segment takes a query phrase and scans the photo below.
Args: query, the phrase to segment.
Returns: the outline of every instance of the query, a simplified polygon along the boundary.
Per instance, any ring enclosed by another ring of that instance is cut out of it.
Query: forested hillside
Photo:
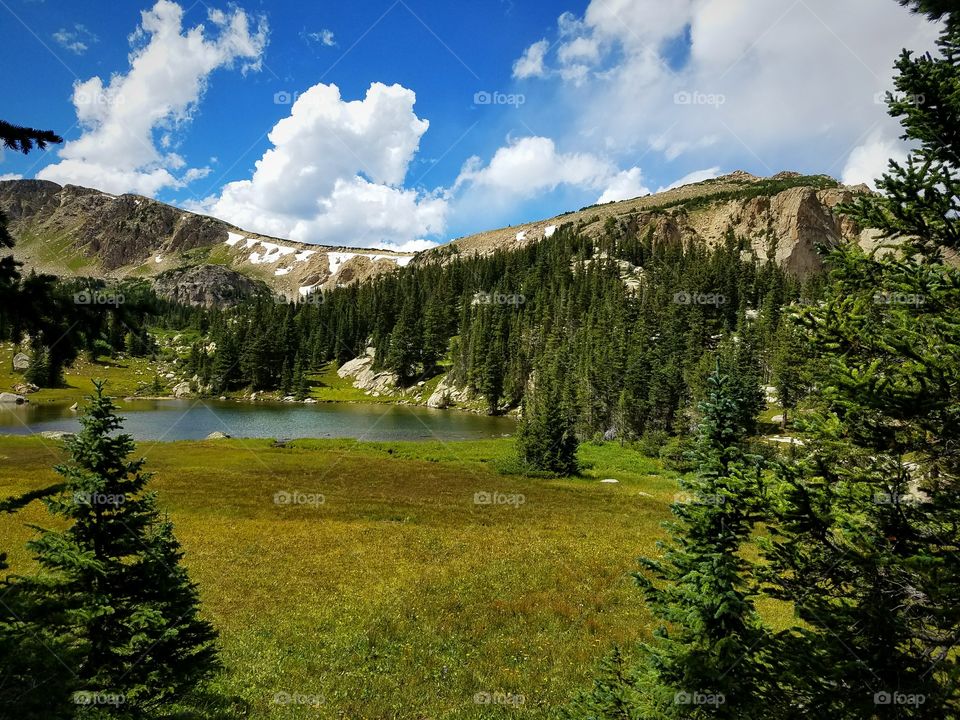
[[[671,433],[685,428],[691,400],[717,355],[736,369],[746,388],[770,379],[783,308],[802,295],[816,293],[817,276],[802,282],[772,263],[743,259],[741,251],[750,240],[729,235],[723,245],[713,250],[676,243],[654,243],[651,231],[640,235],[610,220],[600,241],[587,238],[569,224],[549,238],[524,248],[409,267],[367,283],[327,292],[299,305],[261,301],[232,311],[215,313],[210,325],[216,351],[209,354],[198,345],[191,360],[201,382],[214,392],[248,386],[255,390],[295,391],[296,368],[316,368],[331,360],[342,363],[364,352],[369,343],[375,350],[374,367],[394,373],[402,386],[446,372],[448,385],[483,399],[488,413],[501,413],[518,406],[536,378],[549,375],[561,390],[561,402],[582,438],[598,434],[640,436],[650,432]],[[752,407],[759,410],[760,398],[753,398]]]

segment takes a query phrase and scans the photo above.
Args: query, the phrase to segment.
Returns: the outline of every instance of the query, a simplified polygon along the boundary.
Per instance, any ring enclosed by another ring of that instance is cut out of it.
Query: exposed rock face
[[[173,396],[176,398],[181,398],[189,396],[191,392],[189,382],[183,381],[174,386],[172,390]]]
[[[374,348],[370,347],[364,355],[344,363],[338,370],[338,375],[342,378],[352,377],[354,387],[371,393],[375,392],[381,394],[393,392],[397,388],[398,376],[394,373],[381,371],[377,372],[372,369],[375,353]]]
[[[158,294],[170,300],[189,305],[211,307],[230,307],[249,297],[270,292],[268,286],[261,281],[253,280],[238,272],[219,265],[201,265],[167,271],[156,277],[155,288]]]
[[[468,398],[466,391],[455,386],[450,380],[448,375],[445,375],[427,401],[427,406],[433,408],[447,408],[466,401]]]
[[[649,233],[653,244],[702,244],[714,246],[722,242],[730,230],[751,243],[750,255],[764,261],[767,257],[801,276],[821,268],[821,261],[816,249],[819,245],[832,246],[842,242],[864,242],[869,234],[838,214],[836,206],[870,190],[864,186],[846,187],[824,177],[803,177],[796,173],[784,172],[767,179],[738,171],[724,177],[626,201],[590,207],[548,220],[481,233],[453,241],[452,246],[461,253],[491,253],[497,249],[526,245],[552,235],[556,228],[569,224],[589,235],[599,236],[611,220],[631,232]],[[418,263],[455,256],[448,248],[424,252],[416,259]]]
[[[231,438],[231,435],[218,431],[214,431],[204,438],[207,440],[214,440],[227,439]]]
[[[13,359],[13,366],[14,370],[21,372],[28,370],[30,366],[31,358],[23,352],[16,354]]]

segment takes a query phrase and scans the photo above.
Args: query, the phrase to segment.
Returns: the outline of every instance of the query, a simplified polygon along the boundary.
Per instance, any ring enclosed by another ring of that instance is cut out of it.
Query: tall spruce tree
[[[804,444],[798,458],[781,466],[778,475],[783,490],[767,553],[774,595],[792,603],[803,626],[782,636],[783,676],[796,706],[813,716],[839,718],[948,718],[960,714],[960,671],[957,661],[960,634],[960,271],[943,261],[944,253],[960,250],[960,28],[955,9],[951,6],[939,41],[941,56],[903,54],[897,63],[896,96],[889,97],[890,113],[900,119],[915,148],[904,164],[893,162],[878,184],[882,194],[864,197],[844,211],[861,224],[878,228],[887,242],[884,251],[868,254],[855,247],[844,247],[831,254],[832,279],[823,302],[804,312],[818,371],[813,410],[796,418]],[[934,2],[912,2],[912,6],[935,15],[948,7]]]
[[[522,417],[517,435],[517,449],[521,463],[534,470],[566,475],[576,474],[579,469],[577,458],[578,443],[572,417],[563,397],[558,359],[548,353],[532,380],[534,388],[524,397]]]
[[[144,460],[128,460],[135,447],[131,436],[115,433],[123,427],[111,400],[103,394],[103,384],[99,382],[80,419],[82,430],[66,443],[72,462],[55,468],[64,481],[63,492],[45,500],[51,515],[67,524],[63,529],[40,529],[40,536],[28,544],[43,572],[17,581],[17,593],[30,598],[29,617],[45,618],[44,630],[69,643],[72,651],[64,661],[73,677],[71,683],[79,702],[99,711],[101,703],[117,708],[111,716],[146,717],[170,703],[181,699],[218,668],[213,627],[199,617],[199,595],[181,562],[183,555],[170,523],[158,509],[155,494],[145,490],[150,476],[143,472]]]
[[[761,506],[762,485],[760,460],[743,450],[747,433],[739,403],[739,389],[719,368],[710,376],[695,448],[696,472],[680,484],[686,495],[671,506],[676,520],[668,526],[671,538],[664,546],[663,559],[643,559],[646,572],[636,576],[652,612],[664,624],[655,632],[656,640],[646,646],[646,670],[640,677],[652,706],[666,717],[687,718],[708,717],[749,718],[762,716],[768,684],[763,659],[766,633],[753,603],[757,593],[752,563],[743,557]]]

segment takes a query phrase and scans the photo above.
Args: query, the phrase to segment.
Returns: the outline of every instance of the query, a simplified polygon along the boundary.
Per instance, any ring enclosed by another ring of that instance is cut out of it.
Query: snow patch
[[[328,252],[329,271],[331,275],[336,274],[345,263],[359,254],[355,253],[333,252]]]
[[[287,274],[291,272],[292,268],[287,267],[283,268],[278,268],[274,273],[275,276],[282,276]]]
[[[155,256],[154,261],[155,259],[155,263],[159,264],[163,262],[163,258],[160,256]]]
[[[224,243],[232,247],[236,245],[240,240],[244,239],[242,235],[238,234],[239,233],[228,232],[228,238]]]
[[[526,231],[522,231],[518,233],[517,232],[516,239],[519,243],[520,242],[524,241],[526,237]]]
[[[317,251],[311,251],[307,250],[305,251],[301,251],[296,254],[294,258],[296,262],[301,262],[306,260],[313,255]]]
[[[557,225],[550,225],[545,228],[544,233],[544,238],[548,238],[552,237],[555,233],[557,229]]]

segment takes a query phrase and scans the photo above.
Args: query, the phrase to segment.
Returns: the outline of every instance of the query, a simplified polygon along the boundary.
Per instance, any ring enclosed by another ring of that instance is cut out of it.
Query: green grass
[[[215,682],[220,693],[248,702],[251,718],[468,719],[511,717],[552,718],[574,693],[590,684],[597,662],[616,643],[629,647],[647,635],[651,621],[629,575],[638,556],[653,553],[677,486],[674,477],[657,462],[616,444],[582,446],[580,456],[586,470],[583,478],[549,480],[500,475],[495,469],[514,453],[510,440],[468,442],[364,443],[348,440],[298,440],[284,448],[273,448],[269,439],[143,444],[138,447],[155,475],[152,481],[186,551],[185,562],[200,589],[205,614],[220,631],[225,673]],[[59,447],[38,438],[4,437],[0,439],[0,497],[39,487],[55,478],[49,467],[63,458]],[[30,562],[23,545],[32,534],[25,523],[49,523],[44,508],[35,504],[19,515],[0,518],[0,548],[9,552],[13,572],[28,570]],[[278,490],[324,494],[324,505],[280,507],[272,501]],[[473,695],[482,691],[501,691],[525,696],[522,708],[474,704]],[[324,697],[318,709],[274,704],[278,691]],[[520,506],[474,504],[475,492],[523,494]],[[620,484],[600,484],[601,478],[616,478]]]
[[[27,396],[31,403],[60,402],[73,402],[81,400],[93,391],[92,379],[98,378],[107,380],[107,390],[110,395],[121,397],[132,395],[143,386],[151,383],[155,375],[155,366],[146,358],[100,359],[96,364],[81,357],[65,373],[65,386],[58,388],[45,388]],[[0,392],[13,391],[13,386],[24,382],[23,374],[12,370],[12,359],[15,353],[15,347],[10,343],[5,343],[0,346]]]

